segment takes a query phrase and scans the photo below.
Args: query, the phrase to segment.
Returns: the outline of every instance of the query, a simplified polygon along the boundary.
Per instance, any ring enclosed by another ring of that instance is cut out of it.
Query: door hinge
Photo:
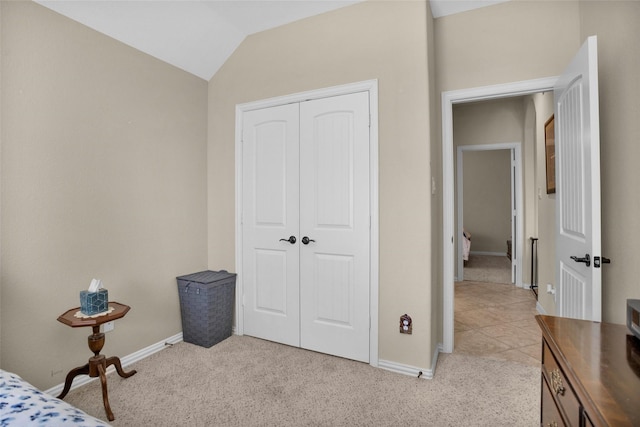
[[[607,264],[611,263],[611,260],[605,257],[596,256],[593,258],[594,268],[600,268],[601,266],[601,264]]]

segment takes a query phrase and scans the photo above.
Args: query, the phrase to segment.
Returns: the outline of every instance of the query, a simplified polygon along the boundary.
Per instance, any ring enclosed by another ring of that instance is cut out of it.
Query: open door
[[[559,316],[601,321],[601,266],[602,262],[601,249],[600,145],[599,130],[597,47],[597,38],[593,36],[588,38],[554,87],[556,159],[556,245],[557,312]]]

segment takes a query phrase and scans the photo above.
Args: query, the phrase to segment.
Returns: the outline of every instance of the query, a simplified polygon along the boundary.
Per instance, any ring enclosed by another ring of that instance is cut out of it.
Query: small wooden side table
[[[130,310],[129,306],[115,302],[109,302],[108,306],[113,309],[110,313],[94,317],[79,318],[74,316],[80,309],[80,307],[73,308],[60,315],[56,320],[73,328],[91,326],[94,332],[88,337],[88,344],[90,349],[94,354],[85,365],[72,369],[66,376],[64,388],[58,398],[63,399],[69,391],[74,378],[79,375],[88,375],[91,377],[100,377],[102,388],[103,401],[106,413],[109,421],[113,421],[115,418],[109,404],[107,388],[106,373],[107,366],[114,365],[118,374],[124,378],[130,377],[136,373],[136,369],[125,373],[123,369],[119,358],[114,356],[107,358],[100,353],[105,343],[105,334],[100,332],[100,325],[123,317]]]

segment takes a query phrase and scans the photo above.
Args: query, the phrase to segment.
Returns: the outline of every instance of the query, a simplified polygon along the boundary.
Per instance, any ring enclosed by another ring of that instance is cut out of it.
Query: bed
[[[108,427],[109,424],[91,416],[63,401],[53,397],[39,390],[15,374],[0,369],[0,427],[19,426],[56,426]]]
[[[469,260],[469,256],[471,244],[471,234],[467,231],[463,229],[462,235],[463,261],[467,261]]]

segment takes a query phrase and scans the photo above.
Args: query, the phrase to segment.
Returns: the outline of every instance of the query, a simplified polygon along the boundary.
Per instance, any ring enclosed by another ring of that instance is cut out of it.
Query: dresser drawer
[[[550,392],[554,396],[560,411],[567,425],[572,426],[580,426],[580,404],[570,384],[549,348],[544,340],[543,351],[542,370]]]
[[[541,427],[564,427],[565,425],[551,393],[550,387],[543,374],[541,382],[541,389],[542,393],[541,398]]]

